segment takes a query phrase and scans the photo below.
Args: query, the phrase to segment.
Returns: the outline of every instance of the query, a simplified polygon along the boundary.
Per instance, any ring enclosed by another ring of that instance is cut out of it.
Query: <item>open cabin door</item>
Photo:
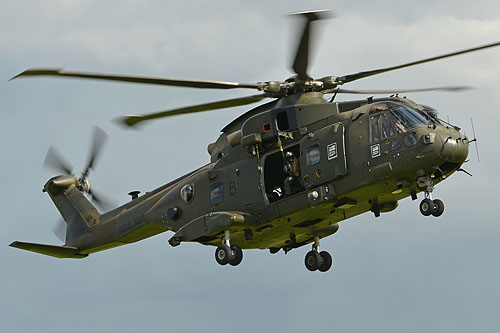
[[[344,137],[345,129],[343,123],[336,123],[311,133],[302,139],[300,143],[301,154],[300,155],[301,175],[306,188],[320,185],[347,174],[347,169],[345,153],[345,142]]]

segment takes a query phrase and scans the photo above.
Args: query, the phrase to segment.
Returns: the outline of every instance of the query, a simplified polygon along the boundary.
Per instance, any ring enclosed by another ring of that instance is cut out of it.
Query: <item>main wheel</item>
[[[444,211],[444,204],[441,200],[437,199],[435,199],[434,201],[433,199],[434,208],[432,212],[432,215],[436,217],[438,217],[442,215]]]
[[[427,216],[431,215],[434,210],[434,205],[433,201],[427,198],[426,198],[422,200],[420,204],[420,211],[422,215]]]
[[[319,271],[324,272],[328,271],[331,267],[333,261],[331,256],[327,251],[323,251],[319,253],[322,259],[322,261],[318,269]]]
[[[215,252],[215,258],[217,262],[221,265],[226,265],[229,261],[232,256],[231,255],[231,249],[225,244],[221,244],[223,245],[218,246]]]
[[[231,245],[231,248],[232,254],[229,260],[229,264],[232,266],[236,266],[240,264],[243,258],[243,254],[242,250],[239,246],[235,245]]]
[[[305,259],[305,265],[308,270],[312,271],[316,271],[320,267],[322,260],[321,256],[320,255],[317,251],[311,250],[306,254]]]

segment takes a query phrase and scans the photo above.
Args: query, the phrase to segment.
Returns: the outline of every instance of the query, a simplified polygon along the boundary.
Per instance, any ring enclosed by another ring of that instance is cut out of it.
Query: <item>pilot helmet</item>
[[[286,159],[289,161],[293,161],[294,157],[294,156],[293,152],[289,151],[287,151],[285,155]]]

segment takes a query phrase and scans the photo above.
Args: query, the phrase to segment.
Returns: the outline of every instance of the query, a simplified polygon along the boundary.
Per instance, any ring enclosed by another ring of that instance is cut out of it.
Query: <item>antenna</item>
[[[474,125],[473,123],[473,119],[471,116],[470,121],[471,119],[471,123],[473,134],[473,138],[470,142],[469,140],[469,144],[473,142],[475,143],[476,152],[478,161],[478,164],[480,161],[478,147],[477,143],[477,139],[475,133]]]

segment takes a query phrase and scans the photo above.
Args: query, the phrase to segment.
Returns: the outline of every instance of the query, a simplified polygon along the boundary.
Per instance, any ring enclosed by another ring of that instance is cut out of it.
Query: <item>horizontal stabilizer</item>
[[[33,252],[50,256],[58,258],[72,258],[79,259],[84,258],[88,255],[78,253],[79,249],[75,247],[50,245],[33,243],[22,242],[16,241],[12,243],[11,242],[10,246],[20,249]]]

